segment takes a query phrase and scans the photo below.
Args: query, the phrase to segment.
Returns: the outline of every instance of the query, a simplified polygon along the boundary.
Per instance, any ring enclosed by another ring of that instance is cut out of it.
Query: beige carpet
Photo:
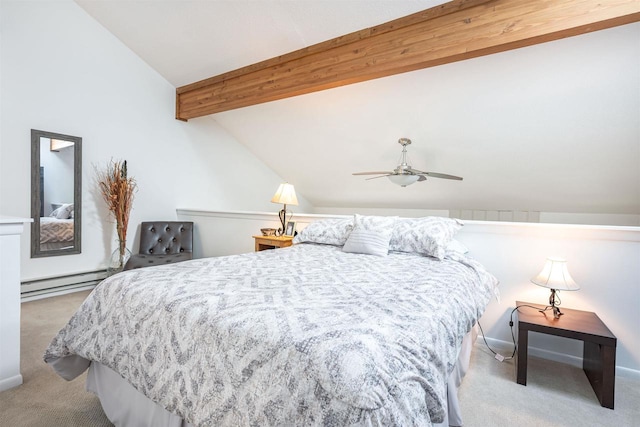
[[[62,328],[89,293],[85,291],[35,301],[22,304],[21,323],[21,371],[24,383],[19,387],[0,393],[0,426],[5,427],[31,427],[112,426],[104,414],[99,401],[93,394],[86,392],[84,386],[86,373],[70,382],[59,377],[42,359],[45,350],[53,336]]]
[[[582,370],[571,366],[530,357],[527,387],[516,384],[513,362],[498,363],[480,340],[476,344],[472,357],[471,368],[460,390],[460,399],[466,427],[480,427],[613,426],[620,427],[640,425],[640,381],[617,377],[615,411],[600,406]],[[42,355],[50,340],[67,321],[89,292],[80,292],[22,304],[22,361],[21,366],[24,382],[22,386],[0,393],[0,427],[52,427],[56,426],[77,427],[112,426],[102,412],[99,400],[84,390],[85,374],[69,383],[57,376],[42,360]]]
[[[498,362],[486,347],[480,338],[475,344],[469,371],[460,388],[459,394],[465,427],[505,426],[516,427],[526,426],[531,427],[588,427],[625,427],[640,426],[640,380],[632,380],[628,378],[616,377],[614,410],[601,407],[584,372],[579,368],[530,356],[528,362],[527,386],[516,384],[514,361]]]

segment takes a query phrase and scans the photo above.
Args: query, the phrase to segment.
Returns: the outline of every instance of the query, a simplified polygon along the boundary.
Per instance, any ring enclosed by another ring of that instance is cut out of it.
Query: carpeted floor
[[[640,425],[640,380],[616,377],[614,410],[600,406],[594,391],[582,369],[564,364],[530,356],[528,362],[527,386],[519,385],[516,381],[514,361],[498,362],[479,337],[472,354],[470,368],[459,390],[463,419],[466,427],[506,426],[513,427],[588,427],[631,427]]]
[[[609,426],[623,427],[640,425],[640,381],[617,377],[615,411],[601,407],[582,370],[568,365],[530,357],[528,372],[528,383],[526,387],[516,383],[513,361],[497,362],[479,339],[472,354],[471,366],[459,392],[466,427],[484,427]],[[99,401],[84,389],[85,374],[69,383],[57,376],[42,360],[42,355],[50,340],[67,321],[89,292],[80,292],[22,304],[22,357],[21,366],[24,382],[22,386],[0,393],[0,427],[78,427],[111,426],[101,409]]]
[[[99,401],[95,396],[84,389],[86,373],[70,382],[59,377],[42,359],[45,350],[54,335],[62,328],[89,293],[85,291],[35,301],[22,304],[21,321],[21,372],[23,376],[23,385],[0,393],[0,427],[67,427],[112,426],[104,414]]]

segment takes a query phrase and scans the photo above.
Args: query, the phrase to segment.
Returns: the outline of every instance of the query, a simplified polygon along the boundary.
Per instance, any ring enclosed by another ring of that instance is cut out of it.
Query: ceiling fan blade
[[[415,169],[411,167],[409,167],[405,169],[406,171],[412,174],[427,174],[427,172],[425,172]]]
[[[404,187],[405,186],[417,181],[426,181],[428,177],[453,180],[463,180],[463,178],[458,176],[432,172],[426,172],[415,169],[412,168],[407,158],[407,146],[412,142],[406,138],[401,138],[398,142],[403,146],[400,164],[391,172],[361,172],[353,173],[353,175],[380,175],[365,179],[368,180],[393,176],[399,176],[403,179],[389,178],[395,183]]]
[[[461,177],[445,174],[438,173],[432,172],[421,172],[421,174],[426,175],[430,177],[445,179],[458,180],[463,180],[463,178]]]
[[[387,174],[379,176],[368,178],[364,179],[366,180],[369,180],[385,177],[393,175],[394,174],[388,173]]]
[[[392,172],[386,171],[378,171],[376,172],[359,172],[351,174],[353,175],[373,175],[388,174],[392,174]]]

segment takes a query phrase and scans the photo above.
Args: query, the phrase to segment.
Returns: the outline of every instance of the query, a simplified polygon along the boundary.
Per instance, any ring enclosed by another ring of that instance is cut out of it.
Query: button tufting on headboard
[[[132,256],[125,269],[135,268],[149,265],[149,258],[152,259],[162,257],[162,262],[175,262],[171,257],[175,257],[175,261],[180,261],[192,259],[193,243],[193,222],[167,221],[154,221],[150,222],[142,222],[140,229],[140,242],[139,255]],[[135,258],[144,257],[144,261],[140,262]]]

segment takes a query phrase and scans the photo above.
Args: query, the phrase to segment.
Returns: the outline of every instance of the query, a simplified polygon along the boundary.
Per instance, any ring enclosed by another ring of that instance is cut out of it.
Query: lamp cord
[[[493,350],[489,345],[487,341],[483,330],[479,321],[477,323],[479,327],[485,344],[488,349],[495,355],[498,360],[502,361],[506,360],[510,360],[514,358],[517,351],[517,346],[514,332],[513,328],[514,324],[513,319],[513,315],[519,308],[523,307],[527,307],[535,309],[543,312],[552,308],[547,306],[544,310],[541,310],[537,307],[529,305],[518,305],[511,311],[509,324],[513,343],[513,351],[511,356],[505,357]]]

